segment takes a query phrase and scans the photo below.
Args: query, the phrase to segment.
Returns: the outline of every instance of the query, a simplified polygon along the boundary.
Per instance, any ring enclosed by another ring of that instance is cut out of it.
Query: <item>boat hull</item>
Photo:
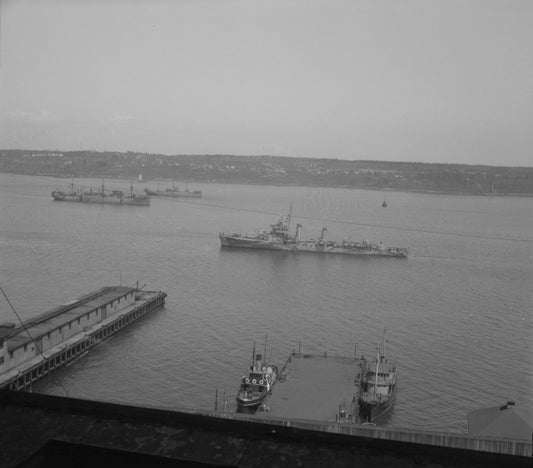
[[[272,250],[291,250],[287,245],[281,242],[266,240],[234,236],[228,236],[220,235],[221,246],[224,247],[247,248],[255,249]]]
[[[77,194],[67,194],[60,191],[54,191],[53,193],[52,191],[52,196],[55,201],[65,201],[80,202],[81,200],[81,195]]]
[[[150,199],[144,196],[132,197],[106,196],[82,195],[71,195],[53,192],[52,195],[55,201],[67,201],[94,204],[130,205],[135,206],[150,206]]]
[[[259,396],[254,398],[246,399],[238,395],[236,399],[238,406],[242,408],[247,408],[249,409],[258,407],[263,401],[267,395],[267,391]]]
[[[385,402],[375,403],[371,403],[360,400],[359,403],[359,416],[362,422],[374,422],[378,418],[389,412],[393,406],[395,395],[394,395]]]
[[[84,203],[103,204],[123,205],[144,206],[149,206],[150,202],[149,198],[145,197],[130,197],[108,196],[104,196],[82,195],[80,201]]]

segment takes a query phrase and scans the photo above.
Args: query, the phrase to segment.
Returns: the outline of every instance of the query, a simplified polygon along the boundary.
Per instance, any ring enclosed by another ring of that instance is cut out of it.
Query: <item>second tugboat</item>
[[[263,362],[261,354],[255,354],[255,342],[254,344],[252,363],[247,374],[241,378],[241,382],[238,393],[236,398],[239,409],[256,409],[262,402],[271,390],[276,380],[278,371],[277,366],[270,364],[267,365]]]
[[[368,422],[373,422],[378,417],[391,409],[395,400],[397,375],[396,370],[396,365],[385,358],[385,345],[386,341],[384,332],[383,341],[383,352],[380,351],[380,345],[377,346],[375,362],[369,364],[363,371],[364,374],[359,399],[359,415],[363,423]]]

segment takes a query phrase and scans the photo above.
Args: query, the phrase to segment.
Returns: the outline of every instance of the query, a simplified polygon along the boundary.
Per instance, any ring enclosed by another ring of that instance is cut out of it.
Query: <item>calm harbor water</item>
[[[359,354],[372,355],[385,327],[388,331],[387,352],[399,365],[399,386],[395,408],[383,424],[393,427],[465,431],[467,411],[512,400],[521,406],[533,408],[533,200],[529,198],[453,196],[387,192],[388,208],[381,208],[384,193],[349,189],[190,184],[190,189],[202,189],[204,198],[195,200],[152,199],[151,207],[125,207],[54,202],[49,194],[54,188],[67,189],[71,180],[0,174],[0,284],[21,317],[28,318],[103,286],[147,284],[146,288],[168,292],[166,307],[123,330],[78,361],[39,384],[34,391],[85,398],[169,408],[214,409],[215,390],[227,396],[231,411],[240,379],[249,363],[254,339],[260,346],[268,335],[268,355],[280,365],[301,342],[302,352],[353,355],[355,345]],[[319,237],[322,226],[327,226],[329,239],[365,239],[411,248],[409,259],[366,258],[220,249],[218,232],[247,232],[263,229],[287,211],[292,202],[294,221],[303,224],[303,237]],[[17,320],[4,298],[0,302],[0,322]],[[75,184],[98,188],[102,180],[74,179]],[[128,181],[106,180],[106,187],[129,189]],[[152,184],[134,183],[137,192]]]

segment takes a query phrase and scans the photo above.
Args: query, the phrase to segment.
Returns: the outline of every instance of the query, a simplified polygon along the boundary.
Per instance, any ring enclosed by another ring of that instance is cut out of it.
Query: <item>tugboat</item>
[[[392,408],[396,394],[396,383],[397,379],[396,364],[386,359],[385,354],[385,333],[384,331],[382,352],[378,343],[375,362],[368,365],[364,371],[364,375],[359,398],[359,415],[363,423],[373,423],[375,419],[387,412]]]
[[[254,346],[251,366],[249,368],[248,374],[243,376],[236,399],[238,405],[238,409],[257,409],[271,390],[276,380],[278,371],[277,366],[270,364],[267,365],[263,362],[261,354],[255,354],[255,341]],[[266,343],[265,345],[265,353],[266,351]]]

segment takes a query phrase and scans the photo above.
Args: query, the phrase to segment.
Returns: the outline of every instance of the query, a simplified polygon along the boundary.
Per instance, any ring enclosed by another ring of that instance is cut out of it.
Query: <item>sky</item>
[[[39,0],[0,0],[0,148],[117,151],[133,151],[169,154],[208,154],[269,155],[366,160],[407,161],[523,166],[533,166],[533,0]]]

